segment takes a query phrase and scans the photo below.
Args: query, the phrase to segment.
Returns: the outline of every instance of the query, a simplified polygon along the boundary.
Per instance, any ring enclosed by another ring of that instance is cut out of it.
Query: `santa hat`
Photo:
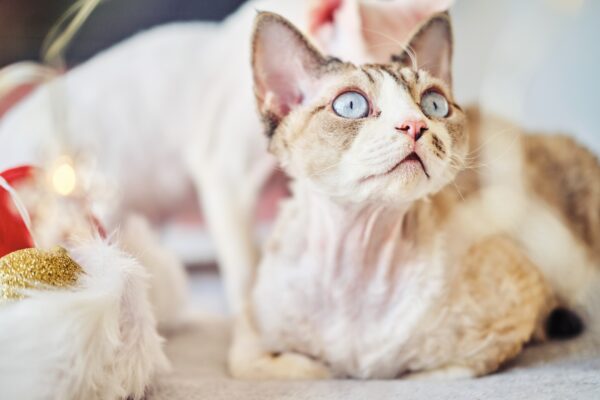
[[[21,249],[34,247],[34,242],[29,227],[29,223],[27,214],[24,208],[20,206],[13,187],[17,185],[33,178],[34,172],[34,168],[30,166],[21,166],[0,173],[0,258],[5,255]]]

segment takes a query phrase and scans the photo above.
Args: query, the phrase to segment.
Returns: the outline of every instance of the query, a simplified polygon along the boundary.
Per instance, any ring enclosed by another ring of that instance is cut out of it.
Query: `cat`
[[[254,209],[262,187],[275,168],[276,162],[266,151],[266,144],[253,103],[251,75],[248,63],[250,52],[247,41],[257,9],[277,11],[305,27],[326,51],[357,61],[376,61],[390,44],[395,49],[408,31],[427,15],[448,7],[450,0],[404,1],[315,0],[311,2],[296,0],[259,0],[249,2],[222,23],[178,23],[151,29],[105,51],[89,61],[44,85],[6,114],[0,122],[0,170],[22,164],[47,165],[65,150],[74,154],[76,163],[92,186],[88,194],[95,201],[94,209],[110,232],[133,211],[160,222],[193,203],[198,196],[216,246],[231,310],[235,315],[240,308],[240,294],[247,284],[249,271],[256,265],[258,254],[253,234]],[[46,77],[48,71],[34,71],[33,76]]]
[[[234,377],[258,379],[358,378],[362,379],[475,377],[492,372],[518,354],[527,341],[545,339],[544,325],[556,305],[576,310],[589,322],[597,300],[600,275],[600,165],[595,157],[566,136],[531,136],[507,122],[458,105],[452,94],[452,29],[448,12],[435,15],[416,30],[405,51],[385,64],[354,64],[323,55],[289,22],[277,14],[262,13],[257,17],[252,41],[255,94],[271,151],[292,179],[292,198],[285,200],[246,299],[246,314],[237,320],[228,364]]]

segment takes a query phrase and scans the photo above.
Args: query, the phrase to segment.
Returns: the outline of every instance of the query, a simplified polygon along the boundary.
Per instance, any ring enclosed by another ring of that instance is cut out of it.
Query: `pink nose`
[[[419,140],[423,134],[428,128],[426,122],[422,120],[408,120],[410,121],[405,121],[399,125],[395,127],[396,130],[404,132],[407,135],[411,137],[415,141]]]

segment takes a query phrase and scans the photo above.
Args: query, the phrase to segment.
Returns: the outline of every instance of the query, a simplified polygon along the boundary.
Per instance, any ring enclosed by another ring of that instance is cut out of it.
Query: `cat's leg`
[[[526,255],[521,247],[509,237],[502,235],[495,235],[478,242],[469,249],[461,261],[461,267],[451,299],[452,310],[446,323],[455,325],[457,334],[453,354],[445,364],[451,367],[444,368],[440,371],[432,371],[433,375],[455,373],[461,370],[451,366],[457,365],[471,371],[474,377],[493,372],[505,362],[515,357],[542,327],[550,311],[557,303],[549,286],[538,269]]]
[[[466,379],[476,377],[477,375],[474,370],[468,367],[456,365],[452,365],[433,370],[411,373],[402,378],[404,379],[409,380],[449,380]]]
[[[228,356],[228,363],[230,372],[233,377],[239,379],[265,380],[270,379],[308,380],[325,379],[332,376],[328,368],[322,363],[318,361],[297,353],[287,353],[273,354],[265,351],[261,345],[260,336],[253,324],[249,311],[244,311],[235,321],[232,344]]]
[[[216,248],[219,267],[231,313],[235,316],[239,315],[246,306],[248,295],[259,259],[258,245],[255,236],[255,221],[256,207],[263,188],[275,169],[276,162],[265,150],[266,146],[258,146],[263,143],[255,137],[261,129],[257,128],[238,138],[226,135],[221,136],[209,153],[206,143],[200,143],[191,148],[187,161],[189,173],[196,188],[205,219]],[[228,150],[223,152],[222,147]],[[203,151],[196,152],[197,148]],[[233,143],[227,142],[234,139]]]
[[[259,253],[254,237],[254,215],[255,199],[252,194],[243,193],[240,189],[243,183],[238,181],[237,186],[219,174],[195,173],[196,186],[200,188],[199,193],[203,214],[216,247],[219,267],[231,313],[235,316],[239,315],[245,306],[255,267],[258,263]]]
[[[435,379],[441,380],[470,378],[491,373],[497,370],[502,364],[516,356],[527,342],[531,340],[541,329],[548,312],[555,305],[554,300],[540,272],[524,253],[520,246],[508,237],[501,235],[495,235],[480,241],[471,246],[459,260],[456,278],[453,282],[448,300],[450,311],[445,319],[440,321],[434,330],[439,336],[430,339],[441,343],[445,341],[449,344],[428,356],[438,360],[439,365],[428,370],[412,372],[405,377],[410,380]]]

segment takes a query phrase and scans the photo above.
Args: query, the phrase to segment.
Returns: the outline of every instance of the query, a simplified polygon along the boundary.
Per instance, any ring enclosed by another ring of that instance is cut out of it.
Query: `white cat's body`
[[[245,169],[255,158],[238,152],[265,154],[258,117],[254,112],[240,112],[241,107],[252,105],[252,94],[249,68],[240,68],[249,58],[246,45],[232,50],[225,44],[249,35],[252,16],[246,12],[223,26],[207,23],[182,23],[160,27],[140,34],[112,48],[50,83],[41,87],[5,116],[0,123],[0,138],[4,144],[0,158],[0,169],[27,163],[42,164],[58,155],[57,140],[62,139],[72,153],[93,160],[101,176],[120,192],[118,198],[123,204],[114,210],[140,209],[158,214],[162,211],[171,213],[179,208],[182,200],[188,198],[193,181],[186,160],[201,160],[206,164],[226,147],[237,156],[226,158],[230,169]],[[67,122],[63,133],[61,115],[63,109]],[[236,132],[236,135],[219,135],[224,131]],[[206,143],[197,143],[200,136]]]
[[[254,104],[251,79],[249,39],[256,8],[276,9],[303,25],[303,2],[266,0],[250,3],[223,23],[179,23],[156,28],[138,35],[100,54],[77,68],[41,87],[15,107],[0,120],[0,170],[24,164],[49,165],[66,150],[84,163],[79,164],[85,173],[93,173],[91,196],[104,223],[111,229],[119,226],[126,214],[134,210],[156,219],[170,216],[193,204],[197,188],[206,186],[209,198],[201,198],[209,225],[219,224],[213,232],[224,262],[244,270],[254,263],[253,245],[250,226],[252,210],[260,189],[276,165],[266,151],[266,143]],[[237,295],[231,294],[233,305]]]
[[[75,157],[83,175],[92,174],[89,194],[95,203],[95,210],[109,229],[117,227],[127,213],[135,211],[156,219],[166,218],[193,204],[198,196],[215,243],[233,312],[239,310],[242,296],[257,258],[252,226],[255,204],[264,183],[275,169],[275,159],[266,152],[267,143],[255,106],[252,85],[250,41],[253,19],[258,10],[270,10],[286,16],[305,31],[310,20],[309,11],[327,5],[326,1],[276,0],[255,0],[246,4],[222,23],[179,23],[156,28],[140,34],[103,52],[84,64],[41,87],[0,119],[0,170],[23,164],[47,166],[66,150]],[[398,48],[398,41],[424,17],[434,11],[447,8],[451,1],[445,0],[380,2],[347,0],[338,4],[331,21],[325,19],[312,33],[319,38],[325,51],[348,60],[373,61],[361,32],[382,32],[371,39],[374,51],[380,52],[385,44]]]

